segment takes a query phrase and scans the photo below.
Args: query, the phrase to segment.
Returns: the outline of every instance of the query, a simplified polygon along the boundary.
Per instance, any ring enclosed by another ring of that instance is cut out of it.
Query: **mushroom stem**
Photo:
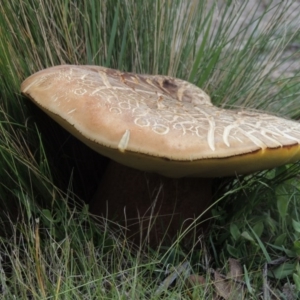
[[[137,243],[145,242],[154,247],[162,243],[170,243],[181,233],[191,225],[191,223],[197,219],[190,232],[184,235],[184,241],[187,242],[198,235],[204,227],[203,222],[204,218],[201,215],[208,207],[211,203],[212,198],[211,193],[211,187],[212,179],[204,178],[168,178],[158,174],[149,173],[130,168],[115,162],[111,161],[92,201],[90,207],[91,213],[96,215],[105,217],[126,227],[126,237]]]

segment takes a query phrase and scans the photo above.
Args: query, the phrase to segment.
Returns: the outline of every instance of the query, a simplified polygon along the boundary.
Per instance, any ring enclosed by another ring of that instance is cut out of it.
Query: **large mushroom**
[[[91,148],[114,161],[109,167],[91,205],[91,211],[99,215],[104,215],[125,225],[128,229],[127,236],[137,234],[142,240],[146,239],[153,244],[158,243],[166,234],[174,237],[178,231],[186,228],[205,211],[211,202],[211,178],[244,174],[271,168],[300,160],[300,123],[266,114],[243,110],[237,111],[223,109],[213,106],[208,95],[199,88],[188,82],[167,76],[134,74],[97,66],[62,65],[39,71],[22,82],[21,91],[58,123]]]

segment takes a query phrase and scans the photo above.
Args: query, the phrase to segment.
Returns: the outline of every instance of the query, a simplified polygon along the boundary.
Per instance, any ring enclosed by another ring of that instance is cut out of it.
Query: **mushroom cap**
[[[141,75],[129,73],[98,66],[61,65],[40,71],[27,78],[21,85],[21,91],[56,121],[68,131],[97,152],[127,166],[172,177],[196,176],[205,177],[229,176],[237,174],[246,174],[300,160],[300,124],[296,122],[263,113],[244,110],[237,111],[224,109],[213,106],[208,95],[198,87],[185,81],[167,76],[153,75]]]

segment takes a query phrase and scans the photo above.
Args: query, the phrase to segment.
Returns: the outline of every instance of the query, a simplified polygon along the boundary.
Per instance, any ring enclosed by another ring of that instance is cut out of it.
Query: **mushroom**
[[[146,239],[152,244],[158,244],[165,235],[176,236],[177,232],[186,228],[207,209],[211,202],[211,182],[214,177],[240,175],[271,168],[300,160],[300,124],[296,122],[263,113],[247,110],[234,111],[215,107],[206,93],[191,83],[167,76],[134,74],[98,66],[61,65],[40,71],[27,78],[22,84],[21,91],[52,118],[81,141],[99,153],[115,161],[110,165],[91,205],[91,211],[99,215],[105,215],[129,227],[127,235],[138,235],[140,241]]]

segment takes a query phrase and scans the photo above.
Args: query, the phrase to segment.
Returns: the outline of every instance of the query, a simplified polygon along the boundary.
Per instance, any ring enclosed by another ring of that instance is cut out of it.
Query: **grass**
[[[0,221],[0,299],[214,299],[213,293],[220,289],[219,283],[230,270],[229,258],[239,259],[243,270],[242,283],[237,283],[241,299],[269,299],[272,295],[284,299],[293,293],[295,299],[300,290],[300,270],[298,259],[300,251],[299,163],[250,176],[216,182],[216,198],[220,201],[212,208],[213,220],[210,232],[204,237],[199,238],[193,247],[187,248],[177,243],[167,248],[153,249],[139,249],[124,239],[121,230],[112,230],[108,219],[97,222],[89,215],[83,202],[89,199],[101,175],[105,162],[66,133],[19,95],[20,82],[34,72],[56,64],[96,64],[141,73],[166,74],[188,80],[200,86],[211,95],[214,103],[224,107],[248,107],[299,119],[299,73],[274,77],[274,70],[299,61],[299,51],[289,51],[290,45],[299,39],[299,24],[293,15],[284,18],[289,12],[289,2],[269,3],[260,17],[255,6],[245,21],[241,21],[247,2],[225,1],[221,4],[213,1],[144,1],[140,4],[133,0],[85,1],[62,0],[51,2],[42,0],[20,1],[13,0],[0,3],[0,165]],[[200,284],[187,284],[188,278],[197,274],[204,275],[206,282],[204,286]],[[233,292],[225,293],[232,283],[223,287],[223,298],[234,298]]]

